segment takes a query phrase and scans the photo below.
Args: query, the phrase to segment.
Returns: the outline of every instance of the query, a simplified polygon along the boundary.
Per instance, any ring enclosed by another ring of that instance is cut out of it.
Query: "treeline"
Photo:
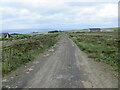
[[[62,32],[64,31],[60,31],[56,30],[54,31],[50,31],[47,33],[55,33]]]

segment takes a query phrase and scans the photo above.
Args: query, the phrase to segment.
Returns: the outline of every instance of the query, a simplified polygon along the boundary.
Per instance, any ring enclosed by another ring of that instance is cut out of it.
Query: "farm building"
[[[87,30],[91,31],[100,32],[102,30],[99,28],[90,28]]]
[[[0,38],[9,38],[10,36],[10,34],[8,33],[0,33]]]

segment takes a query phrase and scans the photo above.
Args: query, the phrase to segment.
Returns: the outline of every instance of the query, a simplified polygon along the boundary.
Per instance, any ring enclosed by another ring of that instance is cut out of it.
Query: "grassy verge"
[[[4,75],[12,71],[13,70],[14,70],[18,67],[19,67],[24,64],[30,61],[35,59],[35,58],[39,53],[44,51],[45,50],[49,48],[55,44],[57,42],[58,38],[59,35],[57,34],[48,34],[46,35],[39,35],[35,37],[32,37],[28,39],[25,39],[23,43],[23,41],[20,42],[20,41],[17,43],[11,44],[13,45],[5,46],[3,44],[2,51],[2,71],[3,75]]]
[[[118,60],[119,60],[118,55],[118,42],[119,42],[118,38],[117,38],[115,33],[105,33],[107,34],[103,33],[97,33],[93,32],[95,33],[89,33],[85,34],[87,33],[76,34],[78,33],[74,34],[70,34],[70,38],[79,46],[81,50],[88,54],[88,55],[90,58],[94,58],[97,61],[101,61],[106,63],[112,66],[115,70],[120,71],[119,67],[118,69],[119,65]]]

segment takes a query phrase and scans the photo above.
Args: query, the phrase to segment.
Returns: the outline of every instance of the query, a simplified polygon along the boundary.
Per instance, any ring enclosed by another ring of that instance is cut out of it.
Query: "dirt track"
[[[116,77],[116,75],[117,73],[111,70],[110,67],[105,64],[99,62],[95,62],[95,61],[90,59],[81,51],[79,49],[76,45],[76,44],[71,41],[68,37],[69,36],[64,35],[59,41],[56,45],[49,50],[40,55],[35,61],[29,63],[24,66],[24,65],[14,72],[13,72],[9,75],[3,79],[3,87],[10,88],[113,88],[118,87],[118,81]]]

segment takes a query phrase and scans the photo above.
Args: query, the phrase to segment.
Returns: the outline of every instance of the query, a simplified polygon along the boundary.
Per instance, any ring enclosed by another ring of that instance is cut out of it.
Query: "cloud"
[[[15,28],[13,29],[26,28],[64,28],[68,27],[69,29],[74,28],[87,28],[93,25],[95,26],[102,27],[112,27],[117,26],[118,9],[117,0],[108,0],[106,3],[105,0],[64,0],[1,0],[0,9],[1,14],[2,12],[3,18],[4,19],[0,19],[0,22],[3,22],[3,28],[6,29]]]
[[[118,13],[117,15],[118,11],[118,5],[114,4],[105,4],[100,7],[105,7],[103,8],[99,11],[100,14],[99,15],[100,17],[113,18],[118,17]]]

